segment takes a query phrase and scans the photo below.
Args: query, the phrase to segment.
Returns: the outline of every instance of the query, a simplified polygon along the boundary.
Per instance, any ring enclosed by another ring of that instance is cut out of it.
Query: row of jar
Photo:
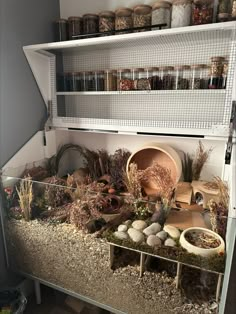
[[[115,11],[104,11],[97,14],[84,14],[82,17],[76,16],[69,17],[68,20],[64,19],[60,19],[55,22],[55,36],[56,41],[60,41],[93,36],[88,34],[103,35],[107,35],[114,34],[114,31],[119,34],[126,32],[151,30],[152,29],[159,29],[151,26],[156,25],[162,25],[161,28],[169,28],[182,27],[191,25],[195,25],[212,23],[214,19],[213,14],[214,0],[174,0],[173,2],[170,0],[159,0],[151,6],[147,5],[138,5],[133,8],[120,8]],[[225,12],[230,9],[228,8],[231,1],[220,0],[218,15],[220,21],[228,20],[230,15]],[[232,16],[236,18],[236,1],[233,7]]]
[[[209,74],[209,66],[200,64],[190,66],[186,65],[174,67],[170,66],[167,66],[159,68],[154,67],[145,69],[141,68],[98,71],[64,73],[62,73],[57,75],[57,91],[59,92],[94,91],[111,91],[150,90],[175,90],[198,89],[219,89],[226,88],[227,78],[227,74],[226,69],[222,74],[212,73]]]

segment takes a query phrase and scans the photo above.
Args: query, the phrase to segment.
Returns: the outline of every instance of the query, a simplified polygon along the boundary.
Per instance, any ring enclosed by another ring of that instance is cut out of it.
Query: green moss
[[[219,272],[224,272],[225,264],[225,256],[217,255],[213,256],[209,258],[205,258],[197,255],[188,253],[186,250],[179,246],[175,247],[168,247],[164,246],[158,247],[153,248],[145,244],[140,244],[134,243],[131,239],[123,240],[117,239],[111,231],[104,231],[103,236],[107,241],[118,245],[148,253],[160,256],[165,257],[174,261],[177,261],[209,270]]]

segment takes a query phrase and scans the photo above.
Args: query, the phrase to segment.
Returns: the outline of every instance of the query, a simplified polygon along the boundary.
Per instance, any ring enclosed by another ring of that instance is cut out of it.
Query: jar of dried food
[[[130,69],[121,69],[117,70],[117,90],[124,91],[129,91],[134,89],[133,82]]]
[[[210,74],[215,75],[213,76],[218,76],[218,77],[222,76],[223,70],[223,65],[224,67],[223,61],[224,63],[225,59],[224,57],[212,57],[211,60],[211,70]]]
[[[219,0],[218,9],[218,14],[224,13],[228,13],[228,14],[230,13],[231,5],[231,1],[229,0]]]
[[[132,32],[133,26],[133,10],[129,8],[120,8],[115,11],[116,16],[115,17],[115,30],[125,30],[127,31],[119,32],[115,32],[118,34],[124,34],[130,32]]]
[[[171,18],[171,5],[167,2],[163,1],[159,1],[152,5],[152,25],[165,24],[167,25],[163,27],[161,28],[170,28]],[[156,28],[152,28],[155,29],[159,29],[158,27]]]
[[[54,27],[55,41],[66,41],[68,38],[68,27],[67,20],[65,19],[59,19],[54,22]]]
[[[222,76],[219,76],[212,74],[210,76],[209,74],[208,87],[210,89],[220,89],[222,88],[222,84],[223,80]]]
[[[226,13],[219,13],[217,17],[217,21],[220,22],[225,22],[229,21],[231,17],[230,14]]]
[[[184,90],[189,89],[190,85],[191,71],[191,67],[187,65],[183,65],[181,66],[176,66],[175,69],[176,73],[175,71],[176,78],[175,76],[175,89],[178,90]]]
[[[97,71],[93,72],[95,73],[95,90],[98,91],[104,91],[104,71]]]
[[[87,78],[87,73],[86,71],[82,71],[81,73],[80,71],[81,83],[81,91],[88,91]]]
[[[102,11],[104,12],[100,12],[99,17],[99,31],[100,33],[104,33],[109,32],[108,34],[102,34],[105,35],[109,35],[114,34],[113,32],[115,29],[115,13],[111,11]]]
[[[160,81],[161,89],[164,90],[172,90],[174,87],[174,67],[170,66],[159,67],[160,73],[161,83]]]
[[[137,30],[133,30],[136,32],[145,31],[152,29],[150,28],[151,24],[151,19],[152,7],[148,5],[138,5],[134,7],[133,20],[133,27],[135,28],[146,27]]]
[[[213,22],[213,12],[214,0],[193,0],[192,11],[192,25],[195,25],[208,24]]]
[[[228,61],[225,61],[223,66],[222,81],[222,88],[225,89],[226,89],[227,82],[228,68]]]
[[[201,64],[191,65],[192,74],[191,79],[191,84],[190,88],[193,89],[202,89],[204,85],[205,81],[204,76],[204,71],[205,65]]]
[[[189,26],[191,23],[191,11],[192,9],[191,0],[176,0],[173,2],[172,9],[171,28]]]
[[[234,0],[232,4],[232,19],[235,20],[236,20],[236,0]]]
[[[86,75],[86,91],[96,91],[96,87],[95,72],[89,71],[85,73]]]
[[[156,90],[161,89],[160,83],[159,68],[157,67],[149,67],[144,69],[146,74],[146,78],[149,80],[150,84],[151,90]]]
[[[134,68],[136,69],[132,69],[131,74],[132,72],[132,77],[135,91],[136,90],[151,90],[151,87],[149,79],[146,76],[145,70],[142,68]]]
[[[104,90],[107,91],[113,91],[117,90],[117,72],[116,70],[112,70],[108,69],[104,71]]]
[[[73,36],[78,36],[83,34],[83,21],[81,17],[69,17],[68,20],[68,35],[70,40],[74,39],[78,39]]]
[[[58,73],[56,77],[56,83],[57,91],[59,92],[63,92],[68,90],[67,87],[68,87],[67,82],[67,80],[66,73]]]
[[[83,28],[84,34],[91,34],[90,36],[86,36],[88,37],[92,37],[92,34],[95,34],[94,36],[96,36],[99,31],[99,16],[95,14],[87,14],[83,15]]]

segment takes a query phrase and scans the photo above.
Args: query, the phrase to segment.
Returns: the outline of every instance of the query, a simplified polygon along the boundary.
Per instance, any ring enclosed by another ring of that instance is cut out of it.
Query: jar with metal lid
[[[223,71],[223,63],[225,60],[225,58],[223,57],[212,57],[211,60],[211,70],[210,74],[212,74],[212,75],[220,77],[222,75]]]
[[[55,41],[66,41],[68,38],[68,27],[67,20],[65,19],[59,19],[54,22],[54,27]]]
[[[108,69],[104,71],[104,90],[107,91],[116,91],[117,89],[117,72],[116,70],[112,70]]]
[[[178,90],[184,90],[189,89],[190,85],[191,69],[191,67],[187,65],[183,65],[181,66],[176,66],[175,69],[176,72],[175,73],[176,76],[175,81],[175,89]]]
[[[161,89],[160,86],[159,67],[149,67],[144,69],[146,74],[146,77],[149,81],[150,85],[150,89],[152,90],[156,90]]]
[[[95,90],[98,91],[104,91],[104,71],[96,71],[94,72],[95,76]]]
[[[231,17],[232,15],[232,20],[236,20],[236,0],[234,0],[232,4],[232,12]]]
[[[152,25],[165,24],[167,25],[163,27],[161,28],[170,28],[171,18],[171,6],[168,2],[162,1],[158,1],[152,5]],[[154,29],[159,29],[158,27],[156,28],[151,28]]]
[[[160,81],[161,89],[164,90],[172,90],[174,87],[174,67],[170,66],[159,67],[160,73],[161,83]]]
[[[214,0],[193,0],[192,11],[192,25],[195,25],[208,24],[213,22],[213,12]]]
[[[192,72],[191,77],[191,84],[190,88],[193,89],[202,89],[202,86],[203,88],[205,82],[204,77],[204,71],[205,65],[203,64],[195,64],[197,65],[192,65],[191,68]]]
[[[171,28],[189,26],[191,23],[191,13],[192,9],[191,0],[176,0],[173,2],[172,9]]]
[[[91,71],[87,71],[89,72],[86,72],[86,91],[96,91],[96,84],[95,77],[95,73]]]
[[[136,30],[134,30],[134,32],[138,32],[150,30],[151,22],[151,17],[152,7],[148,5],[138,5],[134,7],[133,20],[133,27],[135,28],[146,27]]]
[[[134,68],[136,69],[132,69],[132,77],[134,86],[134,90],[151,90],[151,87],[149,79],[146,76],[146,74],[144,68]]]
[[[115,33],[113,33],[111,32],[115,30],[115,13],[112,11],[101,11],[99,15],[99,32],[102,33],[110,32],[112,33],[106,34],[102,34],[105,35],[110,35]]]
[[[129,91],[134,89],[133,81],[132,78],[130,69],[120,69],[118,70],[117,71],[117,90],[124,91]]]
[[[73,37],[75,36],[82,35],[83,33],[83,21],[81,17],[77,17],[73,16],[68,18],[68,36],[70,40],[75,39],[77,39]]]
[[[99,16],[95,14],[86,14],[84,15],[83,16],[83,28],[84,34],[94,34],[98,33],[99,31]],[[91,37],[91,35],[90,36],[87,37]],[[97,35],[93,35],[95,36]]]
[[[120,8],[115,11],[116,16],[115,17],[115,30],[127,30],[129,31],[118,32],[115,34],[124,34],[130,32],[132,32],[133,24],[133,10],[129,8]]]
[[[77,74],[79,73],[75,72],[68,72],[70,73],[66,73],[67,77],[68,87],[68,91],[73,92],[77,91]]]
[[[219,0],[218,9],[218,14],[226,13],[228,14],[230,13],[231,5],[231,1],[229,0]]]

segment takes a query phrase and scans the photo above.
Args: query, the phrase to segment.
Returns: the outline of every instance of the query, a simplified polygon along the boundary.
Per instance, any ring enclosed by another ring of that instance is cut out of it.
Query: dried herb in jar
[[[132,32],[133,24],[133,20],[132,13],[133,15],[133,10],[128,8],[120,8],[115,11],[116,16],[115,19],[115,30],[123,30],[130,29],[129,32]],[[127,33],[127,31],[125,32],[118,32],[115,34],[122,34]]]
[[[134,9],[133,20],[133,24],[134,28],[139,27],[147,27],[151,25],[151,15],[152,7],[148,5],[137,5]],[[135,32],[150,30],[150,28],[144,28],[146,29],[135,30]]]
[[[99,32],[102,33],[107,32],[111,32],[111,34],[113,34],[112,31],[116,30],[115,29],[115,13],[111,11],[104,11],[99,14]]]

